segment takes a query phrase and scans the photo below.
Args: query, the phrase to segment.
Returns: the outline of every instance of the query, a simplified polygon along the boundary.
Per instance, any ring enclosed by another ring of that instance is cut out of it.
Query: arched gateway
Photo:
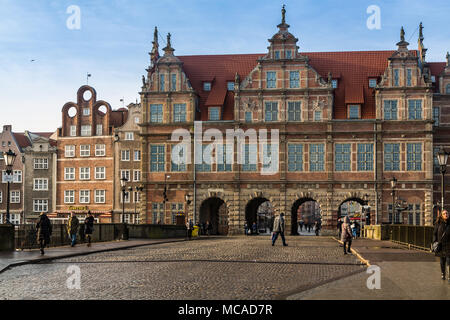
[[[301,198],[294,202],[291,211],[291,235],[298,235],[298,223],[301,218],[306,222],[314,223],[316,219],[321,219],[320,211],[320,207],[317,201],[308,197],[304,197],[306,198]]]
[[[270,201],[263,197],[258,197],[249,201],[245,209],[245,220],[247,224],[251,229],[253,223],[257,222],[257,232],[260,234],[266,234],[270,233],[272,229],[273,219],[273,208]]]
[[[203,201],[200,207],[200,224],[208,222],[212,225],[212,229],[211,234],[220,235],[228,235],[228,212],[226,203],[221,199],[216,197],[212,197]]]

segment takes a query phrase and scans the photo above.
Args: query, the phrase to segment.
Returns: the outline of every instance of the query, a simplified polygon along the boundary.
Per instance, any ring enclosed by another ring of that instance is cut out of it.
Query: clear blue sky
[[[410,49],[417,49],[417,26],[422,20],[424,27],[425,45],[428,49],[427,61],[444,61],[446,52],[450,50],[450,0],[419,1],[413,0],[368,1],[362,0],[333,1],[329,0],[243,0],[239,1],[171,0],[146,1],[138,0],[0,0],[0,96],[1,124],[13,124],[13,131],[53,131],[61,125],[61,109],[66,102],[74,101],[77,89],[86,82],[86,72],[92,73],[89,83],[97,89],[98,99],[107,100],[115,109],[122,106],[120,99],[125,97],[125,105],[135,101],[141,86],[141,77],[148,66],[154,27],[158,26],[161,35],[160,48],[164,47],[167,33],[171,32],[176,55],[255,53],[266,53],[269,38],[277,31],[276,25],[281,21],[281,4],[286,4],[287,13],[286,20],[291,26],[290,30],[299,40],[300,51],[392,50],[399,39],[400,26],[404,25],[407,41],[412,35]],[[381,10],[381,30],[368,30],[366,23],[370,15],[366,11],[370,5],[378,5]],[[70,16],[66,11],[72,4],[81,8],[81,30],[69,30],[65,24]]]

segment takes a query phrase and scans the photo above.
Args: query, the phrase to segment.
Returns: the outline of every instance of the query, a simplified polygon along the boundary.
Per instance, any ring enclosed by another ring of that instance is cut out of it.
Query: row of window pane
[[[76,153],[76,146],[74,145],[66,145],[65,148],[65,157],[75,157]],[[105,156],[106,154],[106,145],[102,144],[97,144],[99,145],[95,145],[95,156]],[[89,157],[91,153],[90,151],[91,147],[90,145],[80,145],[80,157]]]
[[[150,105],[150,122],[153,123],[162,123],[163,121],[163,105],[161,104],[154,104]],[[186,122],[186,104],[174,104],[173,109],[173,121],[176,122]]]
[[[79,203],[84,204],[88,204],[91,202],[90,198],[91,194],[91,190],[80,190],[79,193]],[[95,190],[94,193],[94,202],[97,203],[105,203],[106,201],[106,190]],[[75,203],[75,190],[65,190],[64,193],[64,203],[67,204],[71,204]]]

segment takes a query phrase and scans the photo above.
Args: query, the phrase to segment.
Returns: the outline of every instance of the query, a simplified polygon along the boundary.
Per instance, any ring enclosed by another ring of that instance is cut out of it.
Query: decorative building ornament
[[[400,38],[401,42],[404,42],[405,40],[405,32],[403,26],[401,28],[400,34]]]

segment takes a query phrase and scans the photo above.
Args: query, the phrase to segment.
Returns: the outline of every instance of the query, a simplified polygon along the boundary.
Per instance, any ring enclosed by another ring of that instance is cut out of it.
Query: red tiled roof
[[[446,64],[445,62],[432,62],[428,63],[429,67],[430,67],[431,75],[435,76],[436,81],[434,84],[434,91],[437,92],[439,91],[439,87],[440,83],[439,75],[444,71]]]
[[[126,108],[122,108],[118,110],[114,110],[111,112],[110,121],[110,125],[116,128],[120,127],[126,122],[128,115],[128,111]]]
[[[322,78],[327,79],[329,71],[334,79],[338,79],[338,86],[335,90],[333,119],[347,119],[347,103],[361,104],[361,118],[366,119],[374,119],[376,116],[374,90],[368,86],[369,78],[376,78],[379,82],[388,65],[388,59],[397,51],[391,50],[383,51],[321,52],[309,52],[301,54],[309,57],[311,66],[319,73]],[[207,107],[212,105],[223,106],[223,120],[233,120],[234,114],[234,93],[228,92],[226,88],[227,81],[234,81],[234,77],[237,71],[242,81],[256,66],[258,58],[265,56],[265,54],[239,54],[235,55],[211,55],[183,56],[177,57],[184,63],[183,68],[194,89],[199,95],[199,106],[200,114],[196,114],[196,120],[207,120],[208,114]],[[433,74],[442,72],[444,63],[429,63]],[[203,91],[203,82],[215,79],[209,92]],[[417,50],[410,50],[416,56]]]
[[[29,140],[25,135],[25,133],[16,133],[14,132],[13,134],[15,139],[17,143],[20,148],[21,149],[25,148],[29,146],[31,146],[31,144]]]
[[[333,117],[335,119],[347,119],[347,103],[354,103],[361,104],[361,118],[366,119],[374,119],[376,116],[374,90],[368,86],[368,82],[369,78],[377,77],[379,81],[388,65],[388,58],[392,56],[395,51],[363,51],[341,52],[318,52],[302,53],[310,58],[310,63],[315,70],[326,80],[328,76],[328,72],[331,72],[334,79],[339,75],[338,86],[335,90]]]
[[[181,56],[177,57],[184,63],[183,69],[189,79],[192,86],[199,95],[199,106],[201,113],[196,115],[196,120],[201,120],[206,121],[208,118],[207,105],[213,105],[220,106],[224,105],[223,116],[222,120],[233,120],[234,98],[230,99],[230,95],[227,91],[226,85],[227,81],[234,81],[237,72],[242,80],[255,68],[257,64],[256,60],[264,54],[241,54],[239,55],[213,55]],[[203,82],[212,80],[215,79],[212,85],[212,90],[208,92],[203,91]]]

